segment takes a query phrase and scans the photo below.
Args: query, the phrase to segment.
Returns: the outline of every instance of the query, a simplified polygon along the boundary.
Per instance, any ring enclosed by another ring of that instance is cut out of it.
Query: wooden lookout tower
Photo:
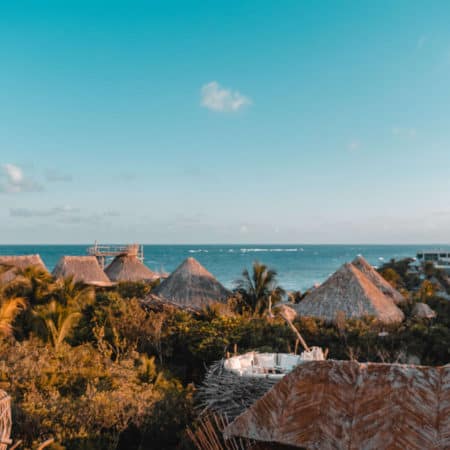
[[[94,246],[88,248],[87,253],[92,256],[96,257],[103,270],[108,262],[114,258],[118,256],[126,255],[127,256],[134,256],[138,258],[142,263],[144,259],[143,245],[139,244],[121,245],[99,245],[96,240]]]

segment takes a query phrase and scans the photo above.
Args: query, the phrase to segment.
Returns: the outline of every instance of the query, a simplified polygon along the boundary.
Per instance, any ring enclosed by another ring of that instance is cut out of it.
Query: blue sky
[[[41,1],[1,2],[0,11],[0,243],[88,243],[94,241],[160,243],[442,243],[450,241],[450,11],[448,1],[222,1]]]

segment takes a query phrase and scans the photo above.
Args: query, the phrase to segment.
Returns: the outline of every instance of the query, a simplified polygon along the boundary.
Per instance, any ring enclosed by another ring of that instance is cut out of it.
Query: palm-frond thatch
[[[154,272],[144,265],[137,256],[126,254],[116,256],[112,262],[106,267],[105,272],[111,281],[118,282],[124,282],[153,281],[159,279],[160,275]]]
[[[414,450],[429,449],[442,450],[450,448],[450,366],[432,367],[391,364],[360,363],[353,361],[314,361],[305,363],[284,378],[225,429],[225,436],[239,436],[270,444],[291,446],[295,448],[349,449],[405,449]]]
[[[224,368],[224,361],[222,360],[214,363],[210,366],[206,374],[202,383],[198,388],[196,394],[196,401],[198,409],[203,413],[208,412],[212,412],[227,416],[228,418],[233,419],[243,412],[275,385],[279,381],[267,377],[258,379],[240,376]]]
[[[12,426],[11,407],[11,399],[9,395],[4,391],[0,389],[0,450],[7,450],[8,447],[12,442],[10,438]]]
[[[74,282],[80,282],[87,285],[102,286],[111,286],[111,282],[101,268],[95,256],[63,256],[56,265],[52,273],[55,278],[65,278],[72,277]]]
[[[210,304],[218,302],[225,302],[230,295],[230,293],[222,284],[195,259],[191,257],[185,260],[171,275],[152,291],[154,295],[162,300],[166,300],[175,304],[196,309],[200,309]]]
[[[412,311],[412,315],[417,318],[421,318],[432,319],[436,317],[437,316],[436,312],[425,303],[420,302],[415,304]]]
[[[14,280],[17,276],[17,271],[24,270],[30,267],[35,267],[43,271],[48,272],[48,270],[45,265],[39,254],[32,254],[30,255],[0,255],[0,264],[4,269],[0,274],[0,283],[7,283]]]
[[[352,264],[367,276],[378,289],[380,289],[386,296],[391,298],[395,304],[404,303],[406,300],[404,296],[398,291],[386,280],[378,273],[376,269],[372,266],[361,256],[357,256],[353,261]]]
[[[298,304],[292,305],[300,315],[305,316],[318,317],[330,322],[335,321],[338,313],[342,312],[346,318],[361,318],[365,316],[372,316],[383,323],[398,323],[404,319],[404,314],[393,302],[391,298],[387,297],[364,273],[351,264],[345,264],[316,289],[309,294]]]

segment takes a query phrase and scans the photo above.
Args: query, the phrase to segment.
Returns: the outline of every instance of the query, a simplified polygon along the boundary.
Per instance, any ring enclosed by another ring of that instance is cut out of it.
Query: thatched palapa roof
[[[367,276],[386,296],[391,298],[396,304],[404,303],[406,300],[404,296],[398,291],[386,280],[379,274],[375,268],[371,265],[361,256],[358,256],[353,260],[352,264]]]
[[[48,272],[48,270],[45,265],[41,258],[39,254],[34,254],[30,255],[0,255],[0,264],[5,270],[0,273],[0,282],[5,283],[9,282],[15,279],[17,275],[17,271],[26,269],[30,267],[35,267],[43,271]]]
[[[158,274],[152,271],[140,261],[140,259],[134,255],[125,254],[117,256],[106,268],[105,272],[111,281],[129,281],[133,282],[140,281],[153,281],[161,277]]]
[[[166,300],[172,303],[196,309],[200,309],[207,305],[218,302],[225,302],[230,295],[230,293],[222,284],[195,259],[191,257],[185,260],[171,275],[152,291],[154,295],[162,300]]]
[[[0,389],[0,450],[7,450],[10,444],[12,444],[12,440],[10,439],[12,426],[11,407],[11,397],[4,391]]]
[[[56,265],[52,273],[55,278],[62,278],[73,277],[74,282],[81,282],[88,285],[103,286],[109,286],[112,284],[100,266],[95,256],[63,256]]]
[[[342,312],[346,318],[361,318],[365,316],[373,316],[383,323],[394,323],[401,322],[404,318],[403,312],[361,271],[351,264],[345,264],[316,289],[309,294],[298,304],[292,305],[300,315],[321,318],[328,321],[335,321],[338,312]]]
[[[413,317],[421,318],[432,319],[436,317],[437,316],[436,312],[425,303],[418,302],[413,308],[412,313]]]
[[[224,361],[222,360],[214,363],[208,368],[201,385],[197,388],[195,396],[197,409],[202,412],[214,412],[222,415],[226,415],[229,419],[233,419],[250,407],[255,401],[261,397],[275,385],[279,380],[267,377],[262,377],[258,379],[240,376],[233,372],[224,368]]]
[[[391,364],[359,363],[354,361],[307,361],[285,377],[266,394],[232,422],[225,430],[225,436],[238,436],[266,443],[268,448],[278,445],[312,449],[401,449],[418,450],[427,449],[442,450],[450,448],[450,366],[432,367]]]

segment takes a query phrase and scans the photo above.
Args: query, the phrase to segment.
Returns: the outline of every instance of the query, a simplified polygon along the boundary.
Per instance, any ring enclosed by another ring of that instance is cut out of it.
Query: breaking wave
[[[303,251],[303,249],[301,248],[242,248],[241,247],[240,252],[244,253],[253,252],[294,252]]]

